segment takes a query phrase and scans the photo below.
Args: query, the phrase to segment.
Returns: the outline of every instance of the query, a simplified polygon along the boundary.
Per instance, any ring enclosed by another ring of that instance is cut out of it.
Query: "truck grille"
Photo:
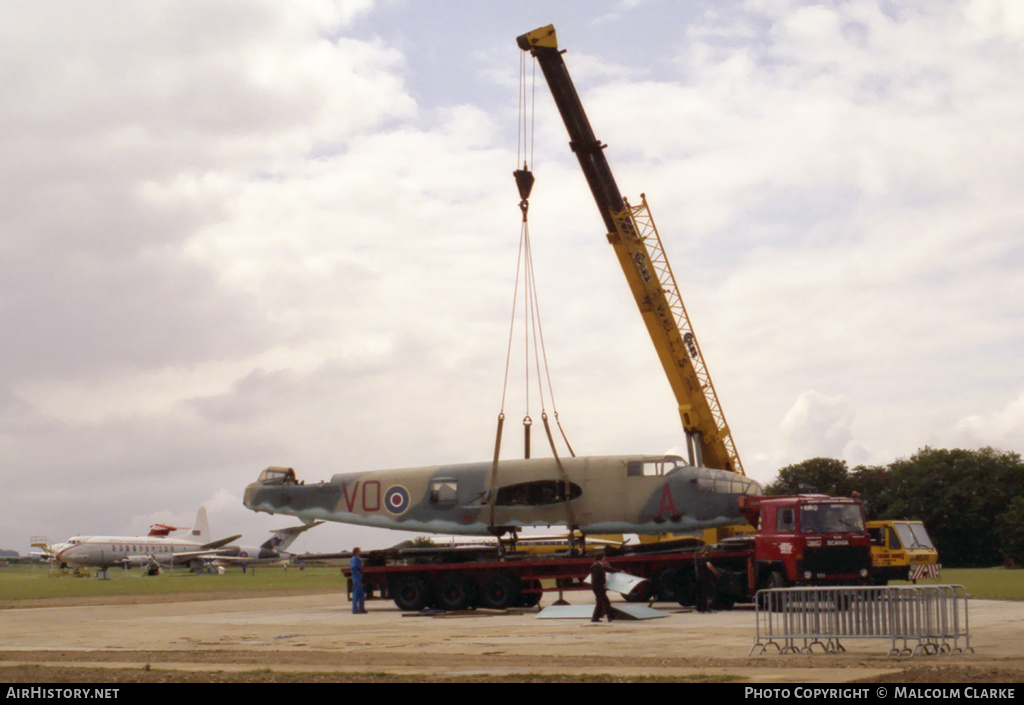
[[[803,566],[804,571],[809,571],[813,574],[825,573],[830,574],[856,574],[862,569],[868,569],[870,565],[870,546],[833,546],[824,548],[807,548],[804,555]]]

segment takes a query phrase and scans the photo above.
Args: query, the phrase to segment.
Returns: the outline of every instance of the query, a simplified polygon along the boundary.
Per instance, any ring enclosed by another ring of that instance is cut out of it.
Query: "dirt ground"
[[[969,602],[970,653],[889,657],[890,639],[843,640],[843,654],[749,654],[756,640],[755,612],[750,608],[702,615],[668,604],[655,604],[665,617],[594,624],[587,619],[544,619],[536,609],[501,612],[478,611],[431,616],[402,613],[390,601],[368,600],[368,614],[354,616],[343,593],[252,595],[97,599],[87,602],[57,601],[0,605],[0,682],[101,682],[194,681],[205,682],[428,681],[685,680],[703,681],[721,679],[762,684],[829,683],[1016,683],[1024,680],[1024,603],[974,600]],[[592,603],[588,593],[567,593],[574,605]],[[540,608],[550,605],[555,597],[546,596]]]

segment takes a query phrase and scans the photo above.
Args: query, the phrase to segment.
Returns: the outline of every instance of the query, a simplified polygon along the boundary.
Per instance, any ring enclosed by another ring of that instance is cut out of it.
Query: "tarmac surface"
[[[748,683],[773,684],[863,682],[1024,682],[1024,602],[969,601],[970,653],[888,657],[891,639],[844,639],[842,654],[750,654],[756,640],[756,620],[753,608],[707,614],[688,611],[668,603],[654,604],[664,617],[593,624],[587,619],[541,619],[537,609],[494,612],[481,610],[431,615],[402,613],[391,601],[367,600],[368,614],[353,614],[344,593],[271,595],[193,596],[185,602],[161,598],[80,602],[64,601],[0,608],[0,679],[6,682],[115,681],[126,672],[161,673],[164,679],[214,679],[230,673],[237,680],[264,678],[269,674],[296,674],[300,682],[320,673],[370,682],[386,674],[389,678],[445,681],[484,678],[505,680],[608,677],[621,680],[730,678]],[[565,596],[576,605],[592,604],[590,593],[573,591]],[[540,608],[550,605],[556,596],[546,595]],[[613,606],[625,605],[614,595]]]

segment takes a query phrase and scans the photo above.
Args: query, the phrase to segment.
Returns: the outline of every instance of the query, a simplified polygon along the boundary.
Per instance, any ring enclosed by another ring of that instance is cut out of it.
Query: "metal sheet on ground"
[[[594,611],[593,605],[553,605],[544,609],[537,615],[537,619],[590,619]],[[667,617],[667,613],[644,605],[630,604],[615,604],[612,608],[616,619],[640,620]]]
[[[638,585],[646,581],[646,579],[635,576],[622,572],[616,572],[606,574],[606,588],[613,591],[624,595],[628,594]],[[590,584],[591,580],[588,575],[584,580],[585,584]]]

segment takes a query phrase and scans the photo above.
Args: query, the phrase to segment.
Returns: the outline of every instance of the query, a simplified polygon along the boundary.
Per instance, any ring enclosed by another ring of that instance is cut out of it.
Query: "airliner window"
[[[543,506],[566,502],[566,483],[559,480],[540,480],[507,486],[499,488],[496,499],[496,506]],[[569,500],[576,499],[581,495],[582,491],[578,485],[569,483]]]
[[[458,494],[457,487],[457,481],[452,479],[446,479],[442,480],[435,480],[430,483],[430,500],[432,504],[443,506],[453,506],[457,501]]]

